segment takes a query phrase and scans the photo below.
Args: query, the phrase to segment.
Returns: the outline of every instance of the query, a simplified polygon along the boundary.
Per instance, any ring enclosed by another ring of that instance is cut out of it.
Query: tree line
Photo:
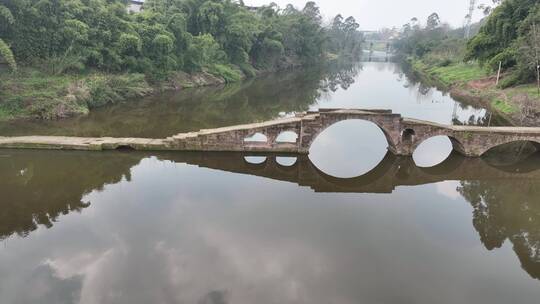
[[[143,73],[155,80],[164,79],[172,72],[180,70],[190,72],[205,70],[229,80],[238,80],[240,72],[250,77],[258,70],[270,70],[320,61],[330,53],[348,57],[360,57],[362,36],[353,17],[344,20],[341,16],[336,17],[331,26],[324,26],[319,9],[314,2],[309,2],[300,10],[289,4],[283,9],[274,4],[263,6],[255,9],[246,7],[242,1],[226,0],[147,0],[139,13],[128,13],[126,0],[1,0],[0,5],[0,56],[14,70],[21,65],[39,67],[52,74],[81,72],[92,69],[112,73],[124,72]]]

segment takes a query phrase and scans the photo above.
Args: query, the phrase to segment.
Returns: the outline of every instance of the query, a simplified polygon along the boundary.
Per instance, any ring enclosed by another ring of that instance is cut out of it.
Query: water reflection
[[[417,166],[424,167],[431,167],[436,165],[442,162],[453,152],[453,148],[452,144],[450,140],[447,136],[436,136],[428,139],[421,143],[415,150],[413,154],[413,158]]]
[[[511,242],[524,270],[533,278],[540,279],[540,186],[538,181],[524,180],[506,180],[495,181],[462,181],[458,189],[460,193],[474,207],[473,218],[473,223],[486,249],[491,250],[502,247],[505,240]]]
[[[540,279],[540,158],[538,153],[509,165],[502,166],[492,164],[489,159],[475,158],[466,158],[453,154],[441,164],[430,168],[418,168],[411,158],[396,157],[389,153],[377,167],[362,176],[345,179],[335,178],[317,169],[306,156],[298,157],[293,163],[286,166],[279,164],[278,159],[288,155],[263,155],[265,161],[261,163],[249,163],[246,159],[247,155],[239,153],[166,153],[157,155],[159,162],[185,163],[201,167],[295,183],[303,187],[308,187],[317,192],[366,193],[391,193],[400,186],[416,186],[452,180],[459,181],[458,193],[473,206],[473,222],[483,244],[490,250],[501,247],[505,240],[510,240],[524,270],[533,278]],[[104,190],[106,185],[130,181],[133,168],[138,166],[142,160],[148,159],[149,155],[137,153],[100,153],[25,151],[3,151],[0,160],[0,174],[2,198],[0,208],[0,239],[7,239],[12,235],[27,236],[40,226],[51,228],[60,216],[91,209],[91,202],[83,199],[90,193]],[[43,275],[49,275],[44,267]],[[56,170],[60,165],[64,169]]]
[[[343,63],[327,66],[319,66],[306,69],[273,74],[239,83],[224,86],[189,89],[178,92],[166,92],[142,99],[93,110],[90,115],[57,121],[28,121],[0,122],[0,135],[60,135],[83,136],[149,137],[160,138],[183,132],[240,124],[273,119],[281,115],[308,110],[313,103],[323,95],[339,90],[347,90],[354,82],[361,68],[360,64]]]
[[[445,92],[434,87],[418,81],[410,71],[403,70],[401,65],[389,62],[366,62],[359,64],[341,63],[301,70],[272,74],[241,83],[218,87],[189,89],[178,92],[166,92],[140,100],[134,100],[95,110],[87,116],[58,121],[30,121],[0,122],[0,135],[59,135],[92,136],[157,137],[166,137],[177,133],[273,119],[280,116],[320,108],[387,108],[406,117],[422,119],[448,124],[465,124],[498,125],[507,124],[502,118],[492,115],[478,105],[472,105],[466,101],[458,101]]]
[[[539,298],[538,279],[540,227],[539,207],[540,157],[520,146],[516,157],[489,155],[481,159],[468,159],[452,153],[443,163],[429,168],[418,168],[413,159],[381,154],[382,161],[360,176],[337,178],[318,169],[307,156],[228,153],[173,153],[145,154],[134,152],[0,151],[0,293],[3,303],[248,303],[508,303],[534,303]],[[409,117],[456,124],[495,124],[486,111],[457,102],[441,90],[415,84],[395,64],[374,62],[350,67],[304,73],[285,73],[223,88],[188,90],[103,109],[84,117],[61,122],[0,124],[0,134],[33,133],[92,135],[163,136],[185,131],[262,120],[319,107],[390,108]],[[334,135],[334,140],[358,132],[372,144],[368,130],[355,128]],[[335,164],[355,169],[357,165],[342,159]],[[369,152],[356,160],[377,156]]]
[[[90,202],[81,201],[84,195],[96,190],[101,190],[105,184],[117,183],[123,180],[130,181],[130,169],[140,161],[141,157],[126,153],[121,153],[120,157],[114,157],[109,154],[49,153],[35,152],[27,153],[16,151],[0,151],[0,186],[1,190],[0,211],[0,240],[5,238],[15,233],[24,236],[36,229],[40,224],[50,228],[60,215],[77,212],[90,206]]]

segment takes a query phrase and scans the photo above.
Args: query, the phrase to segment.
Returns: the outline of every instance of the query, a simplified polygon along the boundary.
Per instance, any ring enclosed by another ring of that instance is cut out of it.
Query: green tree
[[[1,39],[0,40],[0,58],[3,58],[8,64],[12,70],[12,71],[16,71],[17,69],[17,64],[15,59],[13,53],[7,44]]]
[[[429,17],[428,15],[427,24],[427,28],[428,30],[432,30],[436,28],[440,25],[440,18],[438,14],[436,13],[432,13]]]
[[[2,38],[2,36],[0,36],[0,58],[3,58],[7,62],[13,72],[17,70],[17,64],[14,55],[12,51],[8,45]],[[2,29],[6,29],[12,26],[15,20],[10,10],[6,6],[0,5],[0,25],[2,25]],[[2,32],[0,29],[0,34],[2,34]]]

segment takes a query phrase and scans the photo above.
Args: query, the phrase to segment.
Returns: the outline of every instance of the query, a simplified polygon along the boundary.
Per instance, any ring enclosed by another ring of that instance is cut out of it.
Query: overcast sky
[[[469,0],[410,0],[406,1],[398,0],[314,0],[319,6],[324,17],[328,19],[340,13],[345,16],[352,15],[360,25],[362,30],[375,30],[384,27],[401,26],[409,21],[412,17],[416,17],[424,23],[427,18],[427,16],[434,12],[438,13],[442,21],[447,22],[456,27],[463,25],[464,17],[468,12]],[[246,5],[258,6],[274,2],[283,8],[289,3],[297,7],[303,7],[307,0],[243,0]],[[473,16],[475,20],[479,20],[482,16],[482,11],[476,10]],[[480,2],[486,3],[491,2],[485,0]]]

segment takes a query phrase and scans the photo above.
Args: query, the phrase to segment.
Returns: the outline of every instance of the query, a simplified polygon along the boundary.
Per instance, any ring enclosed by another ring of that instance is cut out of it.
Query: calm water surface
[[[250,303],[538,303],[540,288],[540,155],[467,159],[452,153],[447,138],[436,138],[420,146],[414,158],[399,158],[386,153],[386,142],[379,128],[364,121],[347,121],[332,126],[316,140],[309,156],[273,155],[250,155],[234,153],[171,153],[35,151],[0,150],[0,303],[192,303],[197,304]],[[20,122],[0,125],[0,134],[51,134],[162,137],[185,131],[269,119],[310,109],[339,107],[362,108],[389,108],[405,116],[451,124],[503,124],[483,109],[460,103],[436,89],[423,87],[405,76],[397,65],[390,63],[364,63],[353,68],[282,73],[234,86],[171,93],[102,109],[82,118],[43,124]]]

